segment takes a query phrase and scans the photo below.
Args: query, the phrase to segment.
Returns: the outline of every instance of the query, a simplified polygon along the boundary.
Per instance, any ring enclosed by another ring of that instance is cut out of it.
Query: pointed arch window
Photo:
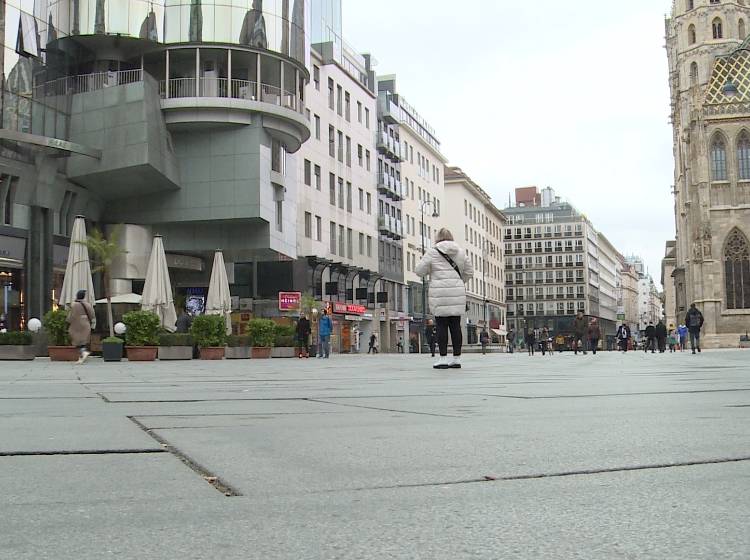
[[[686,7],[688,11],[694,9],[694,0],[687,0],[686,3]]]
[[[692,86],[697,84],[698,82],[698,66],[697,62],[692,62],[690,68],[690,85]]]
[[[696,43],[696,30],[695,25],[691,24],[688,28],[688,45],[692,45]]]
[[[735,228],[729,234],[725,247],[723,257],[725,269],[725,285],[727,309],[750,309],[750,246],[746,237],[739,229]]]
[[[738,36],[740,40],[744,40],[746,37],[746,27],[744,19],[740,19],[738,25]]]
[[[716,136],[711,144],[710,155],[711,177],[712,181],[727,181],[727,169],[726,146],[724,139],[720,136]]]
[[[747,131],[743,131],[738,138],[737,147],[738,174],[739,180],[750,180],[750,133]]]
[[[722,20],[718,17],[713,20],[712,25],[712,29],[713,39],[723,39],[723,27]]]

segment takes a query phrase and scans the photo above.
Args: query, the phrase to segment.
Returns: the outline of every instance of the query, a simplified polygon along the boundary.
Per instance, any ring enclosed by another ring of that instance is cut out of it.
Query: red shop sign
[[[278,296],[279,302],[279,311],[298,311],[301,307],[301,292],[279,292]]]
[[[348,304],[337,302],[333,302],[333,312],[337,314],[362,315],[366,312],[366,307],[360,305]]]

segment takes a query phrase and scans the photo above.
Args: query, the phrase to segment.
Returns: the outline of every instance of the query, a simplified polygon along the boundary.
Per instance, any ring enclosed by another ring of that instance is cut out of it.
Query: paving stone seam
[[[82,455],[99,455],[122,454],[148,454],[163,453],[167,451],[163,449],[144,448],[142,449],[122,449],[100,450],[58,450],[36,451],[0,451],[0,457],[38,456]]]

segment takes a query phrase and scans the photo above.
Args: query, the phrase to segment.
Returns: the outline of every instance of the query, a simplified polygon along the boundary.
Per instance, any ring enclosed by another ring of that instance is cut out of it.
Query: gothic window
[[[724,253],[726,301],[727,309],[750,309],[750,248],[747,238],[739,229],[736,228],[729,233]]]
[[[690,85],[696,85],[698,82],[698,66],[697,62],[692,62],[690,68]]]
[[[738,36],[740,40],[744,40],[746,37],[746,30],[745,23],[743,19],[740,19],[738,25]]]
[[[712,23],[712,31],[714,39],[723,39],[723,27],[722,22],[720,18],[715,18]]]
[[[688,29],[688,44],[691,45],[696,43],[696,31],[695,26],[691,24]]]
[[[740,180],[750,180],[750,135],[747,131],[743,131],[738,138],[737,146],[738,176]]]
[[[710,152],[711,176],[712,181],[727,181],[727,169],[726,146],[724,139],[721,136],[717,135],[712,142]]]
[[[687,10],[691,10],[694,9],[694,0],[687,0],[686,2],[686,6]]]

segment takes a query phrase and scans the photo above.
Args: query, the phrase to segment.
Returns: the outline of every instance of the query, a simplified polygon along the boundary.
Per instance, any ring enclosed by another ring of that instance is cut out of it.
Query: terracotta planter
[[[23,360],[25,361],[34,360],[35,356],[35,348],[31,345],[0,345],[0,360]]]
[[[200,356],[200,360],[223,360],[225,353],[225,347],[206,347],[204,348],[199,348]]]
[[[254,359],[267,359],[271,357],[272,347],[251,347],[251,357]]]
[[[227,347],[225,353],[225,359],[250,359],[250,347],[246,346],[241,346],[239,347]]]
[[[154,346],[149,346],[145,347],[127,347],[126,350],[128,361],[155,361],[158,353],[158,347]]]
[[[78,361],[80,354],[78,348],[71,346],[48,346],[48,352],[51,361],[70,362]]]

